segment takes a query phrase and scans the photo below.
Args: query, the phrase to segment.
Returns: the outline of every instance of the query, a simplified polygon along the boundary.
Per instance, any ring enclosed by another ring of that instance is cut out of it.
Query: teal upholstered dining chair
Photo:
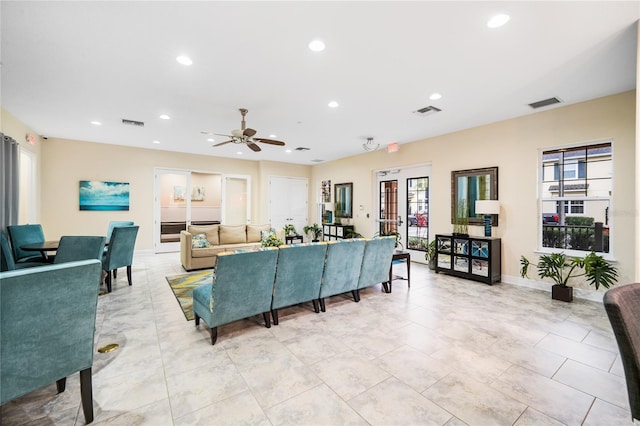
[[[362,264],[360,271],[356,295],[359,301],[359,290],[377,284],[382,283],[385,292],[389,292],[388,284],[389,278],[389,273],[395,248],[396,236],[384,236],[382,237],[374,238],[366,241]]]
[[[107,274],[106,279],[107,291],[112,292],[112,280],[111,276],[112,272],[122,267],[126,267],[129,286],[132,285],[131,269],[135,244],[139,226],[119,226],[114,228],[107,249],[102,258],[103,269]]]
[[[59,393],[65,390],[67,376],[80,372],[80,392],[85,421],[90,424],[93,420],[92,373],[96,312],[101,273],[101,263],[96,259],[10,271],[0,273],[0,359],[0,405],[55,382]]]
[[[196,328],[202,318],[210,329],[211,345],[215,344],[218,334],[218,326],[249,317],[262,313],[266,327],[270,329],[271,323],[269,318],[278,253],[278,249],[274,247],[265,247],[254,251],[232,252],[224,252],[217,255],[212,282],[200,286],[193,291],[193,309]]]
[[[328,244],[326,259],[319,295],[320,309],[325,313],[325,302],[323,298],[348,292],[352,292],[355,302],[359,301],[356,291],[358,286],[358,282],[365,245],[365,239],[356,238],[336,241]]]
[[[103,255],[106,240],[105,237],[95,236],[63,236],[60,240],[58,248],[53,262],[55,264],[75,261],[89,259],[94,259],[101,260]]]
[[[7,230],[10,238],[14,260],[17,263],[27,262],[31,261],[42,262],[46,260],[41,253],[22,250],[21,246],[34,243],[41,243],[45,241],[43,230],[41,224],[29,224],[27,225],[15,225],[7,226]]]
[[[319,293],[323,272],[327,247],[327,243],[306,243],[281,246],[279,250],[271,307],[272,318],[275,325],[279,325],[278,314],[278,309],[297,304],[312,301],[316,314],[319,310],[317,298]]]
[[[109,241],[112,235],[114,227],[129,226],[133,226],[135,222],[131,221],[110,221],[108,227],[107,233],[106,236],[106,240]]]
[[[0,270],[1,272],[38,266],[49,264],[45,262],[34,262],[36,261],[18,263],[17,265],[14,260],[13,253],[10,245],[8,237],[4,231],[0,231]]]

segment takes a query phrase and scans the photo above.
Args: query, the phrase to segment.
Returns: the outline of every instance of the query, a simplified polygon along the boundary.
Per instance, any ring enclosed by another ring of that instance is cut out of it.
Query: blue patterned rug
[[[166,277],[167,281],[180,305],[187,320],[189,321],[194,319],[193,308],[193,300],[192,293],[194,289],[203,284],[211,282],[212,278],[212,270],[204,270],[206,271],[201,271]]]

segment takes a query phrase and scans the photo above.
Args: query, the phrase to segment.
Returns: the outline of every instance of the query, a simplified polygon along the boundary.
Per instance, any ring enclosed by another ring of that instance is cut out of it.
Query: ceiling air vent
[[[294,149],[297,151],[307,151],[311,149],[307,147],[306,147],[298,147]]]
[[[144,127],[144,122],[132,120],[124,119],[122,119],[122,124],[127,125],[140,127]]]
[[[528,104],[531,108],[535,109],[563,102],[559,98],[555,97],[552,97],[547,99]]]
[[[415,114],[421,116],[425,116],[442,111],[438,108],[433,106],[426,106],[428,107],[421,108],[413,112]]]
[[[326,160],[318,159],[313,159],[315,160],[311,160],[311,162],[318,163],[325,161]]]

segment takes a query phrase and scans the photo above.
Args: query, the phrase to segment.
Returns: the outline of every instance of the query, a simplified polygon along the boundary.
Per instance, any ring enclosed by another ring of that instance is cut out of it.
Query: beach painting
[[[93,211],[129,211],[130,189],[130,184],[126,182],[85,181],[79,181],[79,204],[80,210]]]

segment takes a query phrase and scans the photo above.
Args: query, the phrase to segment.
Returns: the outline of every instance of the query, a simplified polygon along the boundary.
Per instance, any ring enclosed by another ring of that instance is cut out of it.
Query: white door
[[[383,170],[377,172],[379,209],[378,220],[380,233],[385,234],[396,232],[400,234],[400,248],[409,251],[412,262],[427,263],[424,258],[429,240],[434,238],[429,229],[429,176],[431,172],[431,166],[427,165],[403,169]]]
[[[308,180],[303,178],[279,177],[273,176],[269,178],[269,221],[272,227],[277,230],[282,230],[285,224],[293,224],[300,235],[304,235],[304,227],[308,225]],[[309,238],[305,236],[305,240]]]

